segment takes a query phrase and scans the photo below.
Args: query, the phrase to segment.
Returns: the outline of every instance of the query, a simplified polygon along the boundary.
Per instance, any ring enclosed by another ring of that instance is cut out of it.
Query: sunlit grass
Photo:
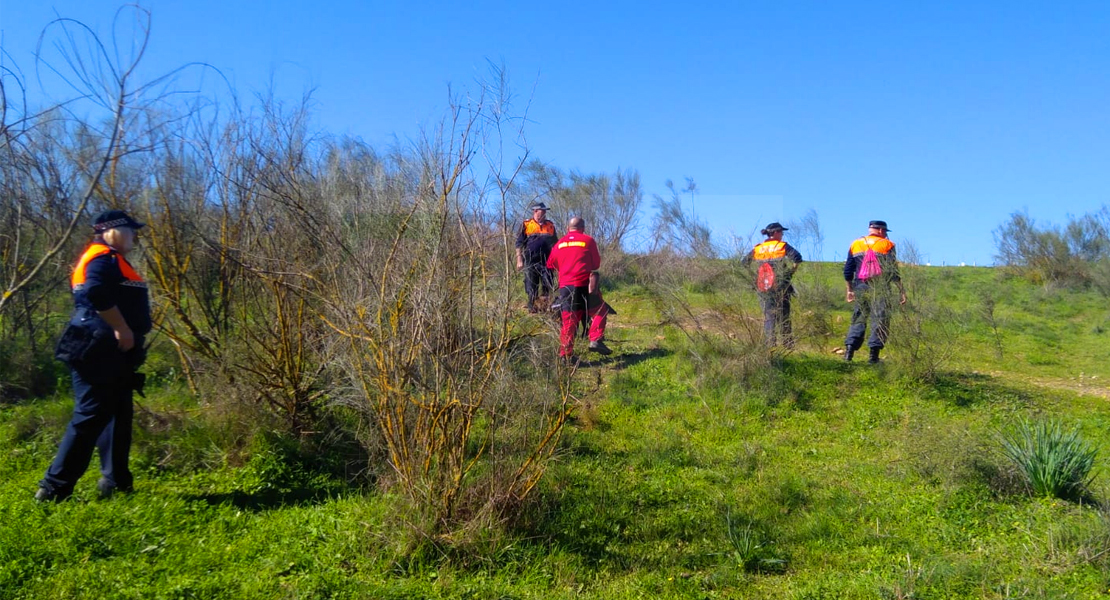
[[[31,501],[36,482],[51,459],[70,407],[65,397],[3,408],[0,417],[0,595],[4,598],[662,598],[920,598],[1098,597],[1110,581],[1110,518],[1092,504],[1031,497],[1005,484],[1013,469],[999,457],[996,431],[1021,418],[1078,422],[1092,450],[1092,474],[1105,463],[1104,433],[1110,424],[1102,399],[1037,384],[1083,370],[1086,377],[1106,372],[1104,346],[1092,344],[1105,311],[1086,293],[1061,293],[1055,301],[1075,304],[1069,309],[1050,307],[1036,288],[985,269],[939,269],[921,273],[945,292],[938,298],[968,319],[959,330],[960,351],[937,380],[925,383],[905,376],[896,347],[884,355],[887,365],[846,364],[814,341],[796,352],[755,362],[726,346],[702,346],[659,318],[642,291],[606,293],[619,312],[608,335],[615,354],[581,369],[581,405],[554,464],[499,549],[461,560],[447,550],[399,559],[394,501],[370,482],[348,484],[333,457],[316,457],[266,437],[243,441],[240,458],[219,452],[239,430],[208,430],[203,404],[189,403],[176,390],[154,390],[144,409],[176,416],[172,426],[136,437],[137,493],[94,501],[95,465],[68,504],[40,506]],[[1003,326],[1003,358],[995,357],[987,323],[975,317],[976,290],[986,285],[998,288],[996,313]],[[695,310],[709,311],[731,294],[747,302],[747,290],[719,290],[712,299],[701,289],[691,296]],[[1106,503],[1106,484],[1098,475],[1083,488],[1090,499]],[[1048,323],[1027,333],[1020,326],[1041,313]],[[1029,364],[1026,355],[1052,356],[1057,364]],[[1056,354],[1053,343],[1073,350]]]

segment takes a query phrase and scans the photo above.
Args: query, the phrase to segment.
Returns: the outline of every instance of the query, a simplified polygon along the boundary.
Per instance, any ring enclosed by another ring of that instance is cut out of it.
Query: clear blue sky
[[[592,171],[638,168],[648,194],[665,194],[664,180],[692,177],[700,187],[695,209],[723,236],[732,231],[745,235],[772,220],[787,220],[816,209],[826,234],[825,259],[840,259],[852,239],[865,233],[869,218],[887,219],[895,242],[911,240],[932,264],[989,263],[995,251],[991,232],[1015,210],[1027,209],[1037,221],[1056,223],[1100,207],[1110,196],[1110,2],[954,2],[946,3],[738,1],[672,4],[633,2],[245,2],[201,0],[145,0],[154,17],[149,72],[191,60],[210,62],[231,77],[241,95],[266,89],[272,76],[280,93],[294,99],[311,86],[320,130],[356,135],[377,146],[412,137],[443,114],[449,83],[463,87],[485,72],[487,59],[506,64],[516,91],[527,95],[535,84],[529,139],[536,156],[556,166]],[[27,72],[37,36],[56,11],[106,32],[118,3],[100,0],[0,0],[3,49]]]

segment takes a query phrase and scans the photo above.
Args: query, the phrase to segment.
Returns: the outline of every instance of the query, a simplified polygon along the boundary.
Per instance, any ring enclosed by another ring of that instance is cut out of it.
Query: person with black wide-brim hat
[[[35,498],[40,501],[62,501],[72,494],[76,483],[88,467],[94,448],[99,450],[101,477],[96,487],[101,497],[107,497],[118,491],[130,491],[133,487],[133,477],[129,467],[133,414],[132,391],[141,388],[141,376],[135,372],[146,357],[142,342],[152,326],[147,286],[126,258],[136,245],[137,231],[145,226],[122,210],[108,210],[97,215],[92,222],[94,237],[78,261],[70,279],[75,310],[58,343],[56,356],[71,368],[75,402],[73,416],[60,443],[57,455],[40,482]]]
[[[774,346],[781,342],[784,347],[792,349],[794,343],[791,322],[791,297],[795,292],[791,282],[792,276],[803,261],[802,254],[783,240],[783,232],[789,229],[776,222],[772,222],[760,231],[767,239],[756,245],[743,259],[744,264],[752,264],[756,265],[755,283],[764,317],[764,339],[768,345]]]
[[[879,363],[879,355],[888,338],[894,286],[898,288],[900,305],[906,303],[906,295],[900,279],[894,244],[886,237],[890,230],[884,220],[871,220],[868,234],[854,241],[850,246],[843,270],[846,286],[846,301],[855,304],[850,327],[845,340],[844,359],[851,362],[855,354],[862,346],[869,322],[871,327],[871,334],[868,340],[870,354],[868,363]]]

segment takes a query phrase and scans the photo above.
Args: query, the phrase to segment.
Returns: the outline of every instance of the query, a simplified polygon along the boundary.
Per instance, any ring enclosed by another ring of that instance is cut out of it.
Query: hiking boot
[[[107,499],[112,497],[116,491],[116,485],[104,477],[98,480],[96,487],[100,499]]]
[[[602,340],[595,341],[591,341],[589,344],[588,351],[595,352],[604,355],[610,355],[612,351],[606,346]]]
[[[870,350],[870,354],[868,362],[870,364],[878,364],[880,361],[879,355],[880,355],[881,348],[873,347]]]
[[[845,348],[844,355],[844,360],[847,362],[852,362],[855,350],[849,346]]]
[[[53,502],[60,502],[68,498],[68,494],[63,495],[41,486],[36,492],[34,496],[35,501],[40,503]]]
[[[106,478],[101,477],[98,481],[96,485],[97,492],[100,499],[110,499],[116,492],[125,493],[133,492],[133,488],[129,486],[125,487],[118,486]]]

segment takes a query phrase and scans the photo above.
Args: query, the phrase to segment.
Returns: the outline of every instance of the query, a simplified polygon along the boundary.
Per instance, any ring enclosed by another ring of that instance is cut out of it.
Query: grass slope
[[[95,472],[80,483],[76,500],[58,505],[36,505],[30,497],[57,444],[70,406],[64,397],[0,408],[0,598],[1101,598],[1110,592],[1110,513],[1097,506],[1108,498],[1105,475],[1097,477],[1088,504],[1033,498],[1023,493],[998,452],[997,433],[1020,417],[1054,417],[1075,424],[1101,449],[1099,466],[1106,462],[1106,381],[1109,377],[1106,300],[1092,293],[1046,291],[984,268],[915,268],[905,273],[914,301],[897,319],[944,316],[945,323],[924,323],[923,340],[946,345],[935,379],[925,382],[906,358],[911,349],[893,340],[884,365],[846,364],[828,350],[839,344],[849,313],[837,295],[836,265],[808,265],[799,282],[798,313],[825,314],[834,330],[803,340],[801,351],[769,360],[754,372],[729,348],[704,344],[662,320],[648,293],[631,286],[608,295],[619,310],[609,337],[616,354],[580,371],[580,378],[602,385],[583,399],[556,462],[515,531],[514,542],[465,567],[446,560],[393,561],[391,498],[348,487],[270,447],[256,448],[245,466],[231,460],[187,473],[154,465],[152,433],[141,435],[135,453],[138,493],[94,501]],[[690,290],[690,312],[710,327],[723,301],[753,307],[752,294],[724,288]],[[160,437],[178,436],[197,447],[209,433],[181,424]],[[166,388],[148,402],[153,411],[188,403]]]

